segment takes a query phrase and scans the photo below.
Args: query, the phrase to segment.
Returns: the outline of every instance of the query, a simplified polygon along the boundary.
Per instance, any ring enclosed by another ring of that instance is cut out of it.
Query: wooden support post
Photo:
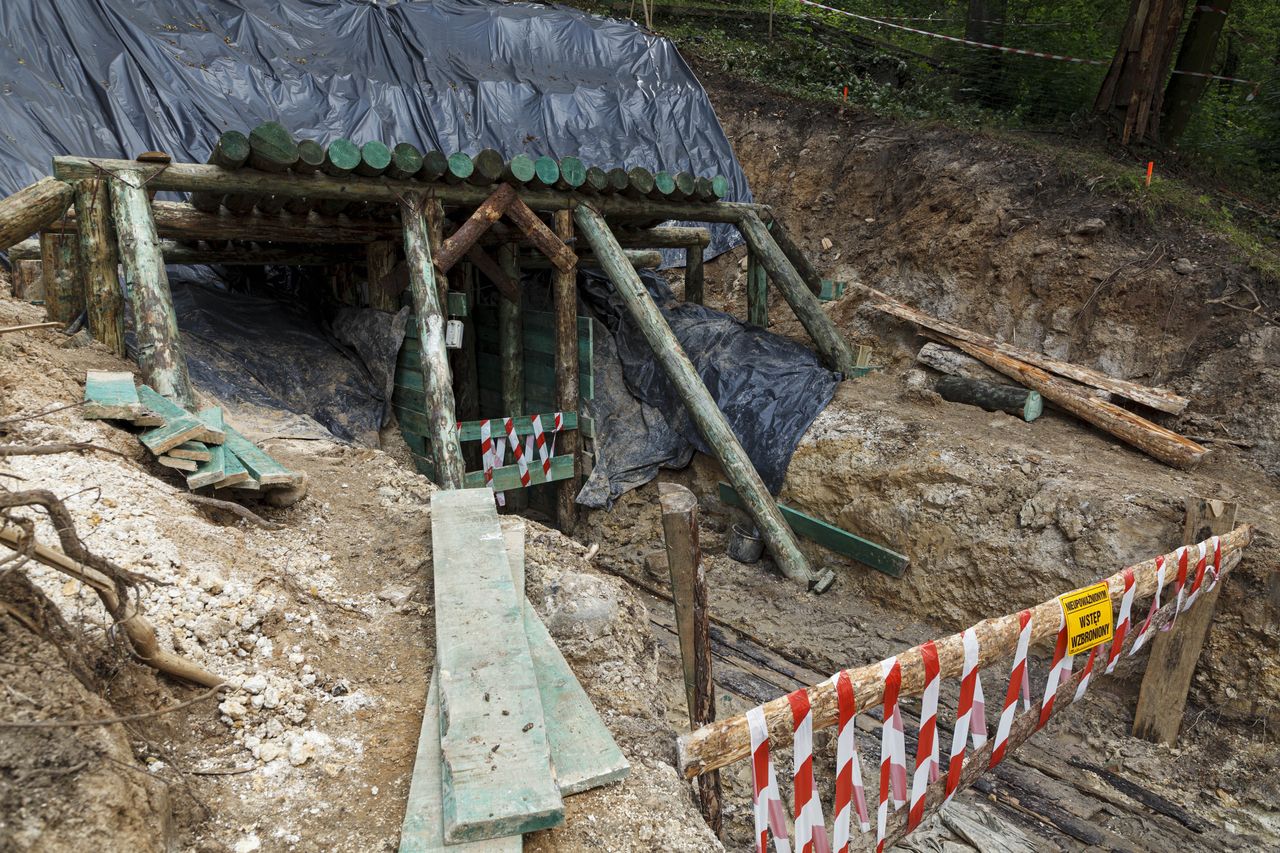
[[[433,259],[440,250],[444,240],[443,231],[445,219],[443,204],[436,198],[428,197],[426,208],[426,219],[428,227],[428,237]],[[435,274],[439,303],[442,309],[447,311],[448,299],[448,279],[446,275]]]
[[[164,263],[142,175],[137,171],[126,170],[116,173],[110,184],[110,196],[119,252],[131,298],[134,318],[137,358],[144,383],[188,411],[195,410],[195,399],[189,377]]]
[[[579,371],[576,266],[566,271],[554,270],[552,277],[552,295],[555,318],[555,369],[557,409],[562,412],[579,412]],[[579,457],[577,431],[568,431],[557,437],[560,453],[569,455],[574,461],[574,477],[557,484],[557,521],[561,530],[567,534],[572,532],[576,524],[577,516],[575,498],[581,483],[581,462]],[[571,211],[554,212],[555,233],[560,240],[567,244],[575,237]]]
[[[511,199],[505,212],[506,216],[520,228],[533,246],[545,255],[558,270],[567,271],[573,269],[577,262],[576,254],[570,247],[557,237],[555,233],[543,223],[540,217],[517,196]]]
[[[685,253],[686,263],[684,277],[685,282],[684,301],[695,303],[700,305],[704,304],[704,271],[703,246],[687,248]]]
[[[77,184],[75,202],[77,214],[79,261],[84,284],[89,333],[120,357],[125,355],[123,301],[118,275],[119,261],[110,213],[110,200],[107,181],[100,177],[81,181]]]
[[[401,201],[400,210],[404,228],[405,250],[417,323],[424,394],[430,431],[428,440],[434,463],[437,484],[446,489],[462,489],[464,470],[460,446],[457,438],[455,404],[445,339],[445,315],[440,300],[431,258],[430,241],[424,207],[428,199],[420,194],[409,194]]]
[[[69,183],[50,177],[46,177],[0,201],[0,250],[6,250],[14,244],[41,230],[63,216],[72,202],[74,191]]]
[[[753,252],[812,339],[817,349],[829,367],[847,376],[853,376],[856,360],[852,349],[830,317],[823,311],[819,300],[809,289],[778,246],[758,216],[752,211],[746,211],[738,222],[738,227]]]
[[[512,416],[524,413],[525,388],[522,307],[522,292],[517,292],[517,300],[513,301],[504,293],[499,296],[498,315],[499,350],[500,349],[502,416]],[[520,272],[517,243],[509,243],[500,247],[498,261],[504,275],[515,282],[520,282]],[[514,512],[527,506],[528,494],[521,488],[507,494],[507,506]]]
[[[770,234],[804,281],[809,290],[816,296],[822,295],[822,279],[820,274],[814,266],[809,258],[792,239],[789,233],[778,218],[771,214],[766,220]]]
[[[754,252],[749,252],[746,277],[747,320],[750,324],[764,328],[768,328],[768,276],[763,266]]]
[[[77,253],[77,242],[74,235],[43,232],[40,236],[43,282],[46,316],[50,320],[69,326],[85,308],[83,289],[80,280]]]
[[[779,568],[787,577],[809,587],[817,581],[789,528],[751,461],[675,336],[633,268],[629,264],[604,220],[595,210],[584,204],[575,209],[575,220],[654,353],[655,358],[671,380],[698,429],[715,454],[726,475],[743,498],[748,512],[763,536]]]
[[[443,273],[448,272],[495,222],[506,212],[508,206],[516,196],[513,187],[509,184],[502,184],[491,196],[482,203],[462,225],[458,227],[448,239],[444,240],[440,252],[435,258],[436,268]]]
[[[1179,616],[1173,629],[1156,633],[1141,686],[1133,727],[1133,735],[1157,743],[1175,744],[1178,736],[1194,671],[1213,619],[1217,600],[1223,586],[1220,582],[1211,590],[1202,590],[1195,606]],[[1221,536],[1233,529],[1237,510],[1235,503],[1197,498],[1186,498],[1183,544],[1192,545],[1216,535]],[[1193,554],[1189,561],[1193,572],[1197,557]],[[1208,559],[1212,565],[1213,554],[1209,552]]]
[[[457,267],[453,274],[457,276],[460,284],[459,290],[464,295],[468,308],[466,315],[462,318],[463,326],[463,347],[452,352],[452,362],[454,367],[455,394],[457,399],[458,413],[462,420],[477,420],[480,416],[476,330],[473,314],[477,289],[477,272],[472,264],[465,262]],[[468,470],[480,468],[482,463],[478,442],[468,442],[463,445],[464,459]]]
[[[662,510],[663,530],[684,673],[687,704],[692,731],[715,720],[715,705],[706,578],[701,562],[697,518],[697,499],[689,489],[675,484],[659,483],[659,491]],[[722,798],[718,770],[699,777],[699,801],[704,818],[718,838],[722,829]]]
[[[394,313],[400,309],[400,277],[393,275],[397,260],[397,251],[396,242],[387,240],[370,243],[366,248],[366,263],[369,306],[375,309]]]

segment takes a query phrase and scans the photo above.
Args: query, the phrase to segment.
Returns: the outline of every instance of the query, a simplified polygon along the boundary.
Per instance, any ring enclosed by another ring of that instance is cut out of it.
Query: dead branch
[[[182,709],[206,700],[229,685],[219,684],[186,701],[164,708],[142,713],[103,718],[78,720],[0,721],[0,729],[43,729],[109,725],[153,718]]]
[[[195,494],[183,493],[181,497],[192,503],[232,513],[253,523],[267,530],[278,530],[283,529],[284,525],[265,519],[242,505],[232,502]]]
[[[0,420],[0,428],[8,424],[41,418],[54,413],[77,407],[83,406],[86,401],[80,401],[41,412]]]
[[[72,452],[79,452],[92,450],[104,452],[127,459],[132,458],[128,454],[88,442],[76,442],[74,443],[56,443],[40,445],[0,445],[0,457],[15,456],[50,455]]]

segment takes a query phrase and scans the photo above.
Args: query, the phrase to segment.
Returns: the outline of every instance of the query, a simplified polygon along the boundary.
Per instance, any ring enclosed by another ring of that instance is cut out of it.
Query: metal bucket
[[[740,524],[734,524],[727,545],[727,553],[733,559],[741,563],[747,564],[756,563],[762,556],[764,549],[764,542],[754,527],[747,527]]]

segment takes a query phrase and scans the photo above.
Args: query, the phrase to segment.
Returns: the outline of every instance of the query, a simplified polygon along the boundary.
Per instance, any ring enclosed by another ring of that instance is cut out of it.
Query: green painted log
[[[289,171],[300,158],[298,147],[287,130],[278,122],[266,122],[251,130],[248,138],[250,149],[248,164],[251,168],[274,173]]]
[[[977,406],[987,411],[1000,411],[1019,417],[1028,422],[1033,421],[1043,413],[1043,402],[1040,393],[1020,386],[1013,386],[956,376],[943,376],[934,386],[944,400]]]
[[[759,261],[754,252],[748,254],[748,263],[746,275],[747,323],[763,328],[768,328],[768,277],[764,268]]]
[[[535,178],[535,163],[534,159],[525,154],[518,154],[510,159],[504,168],[502,178],[509,183],[520,184],[526,184]]]
[[[529,185],[536,188],[553,188],[560,178],[559,165],[556,160],[548,156],[541,156],[535,159],[535,174]]]
[[[753,254],[765,269],[774,285],[790,306],[814,342],[816,348],[830,368],[847,376],[853,376],[856,363],[854,352],[833,321],[822,309],[820,301],[808,288],[755,212],[746,212],[739,221],[738,226]]]
[[[775,215],[768,220],[768,229],[774,240],[801,277],[810,291],[821,298],[824,290],[823,279],[805,252],[794,242],[789,233],[782,223]]]
[[[684,277],[685,284],[684,301],[699,304],[704,304],[704,269],[703,246],[685,248],[685,255],[686,262]]]
[[[355,174],[365,177],[375,177],[380,176],[386,172],[392,161],[391,149],[384,143],[375,140],[364,143],[360,148],[360,162],[354,169]]]
[[[694,198],[699,201],[704,202],[714,201],[714,187],[710,178],[700,176],[695,179],[695,189]]]
[[[304,139],[296,141],[299,155],[298,159],[293,165],[293,171],[302,174],[313,174],[320,170],[325,163],[326,153],[325,148],[313,139]]]
[[[608,174],[602,168],[595,166],[590,166],[586,170],[582,189],[587,192],[598,193],[603,193],[607,191],[609,187]]]
[[[691,173],[686,171],[682,171],[677,173],[674,177],[675,188],[672,194],[674,198],[681,200],[689,199],[695,197],[697,186],[697,182],[696,177]]]
[[[424,181],[440,181],[449,169],[449,161],[447,155],[437,150],[432,150],[423,153],[423,163],[418,173],[417,178]]]
[[[206,163],[228,170],[240,169],[247,163],[250,152],[249,138],[240,131],[231,130],[223,133],[215,144]],[[222,205],[222,195],[218,193],[192,193],[190,200],[192,205],[205,212],[216,212]]]
[[[654,354],[655,359],[670,379],[708,446],[712,449],[729,479],[746,499],[748,512],[761,532],[778,566],[787,577],[809,586],[818,582],[775,503],[742,446],[638,276],[626,261],[603,218],[587,205],[580,205],[574,212],[575,223],[602,262],[611,281]]]
[[[418,326],[421,368],[424,379],[424,392],[429,402],[431,427],[430,444],[440,486],[447,489],[458,489],[462,487],[464,467],[455,429],[455,404],[447,351],[444,340],[445,320],[431,254],[428,223],[425,214],[426,198],[420,194],[410,194],[401,201],[401,216],[404,228],[405,255],[410,274],[410,283]]]
[[[711,178],[712,192],[712,198],[707,200],[712,200],[717,201],[722,199],[728,194],[729,186],[728,181],[724,176],[718,175]]]
[[[834,552],[850,558],[892,577],[902,577],[911,562],[908,557],[883,546],[860,537],[784,504],[779,504],[779,509],[789,525],[796,533]],[[738,493],[727,483],[719,483],[719,500],[728,505],[743,508],[744,504]]]
[[[619,167],[608,169],[606,173],[608,181],[607,193],[614,194],[624,193],[629,186],[629,176],[626,170]]]
[[[560,176],[556,184],[556,188],[567,191],[574,191],[582,187],[586,179],[586,169],[579,157],[567,156],[560,159],[558,164]]]
[[[654,188],[654,181],[653,174],[648,170],[641,167],[635,167],[627,170],[628,180],[628,185],[624,192],[630,198],[644,198],[649,196]]]
[[[413,144],[402,142],[395,145],[391,152],[391,161],[386,171],[387,177],[402,180],[414,178],[422,169],[424,161],[423,155]]]
[[[47,320],[69,325],[85,310],[85,294],[78,263],[78,241],[74,234],[42,232],[40,236],[43,287]]]
[[[351,174],[361,162],[361,149],[346,138],[339,138],[330,142],[326,149],[325,160],[320,169],[324,174],[333,178],[341,179]],[[334,215],[343,211],[349,204],[348,200],[328,198],[315,203],[315,209],[325,215]]]
[[[506,166],[502,156],[499,152],[493,149],[483,149],[472,157],[473,170],[468,179],[469,183],[480,186],[489,186],[501,179]]]
[[[446,183],[457,184],[468,181],[474,170],[474,164],[470,156],[464,153],[458,152],[448,156],[448,168],[443,176]]]
[[[143,382],[188,411],[196,408],[196,401],[187,372],[187,362],[178,328],[178,318],[173,309],[173,297],[169,291],[169,275],[165,273],[164,256],[160,254],[160,244],[141,172],[116,172],[110,182],[111,212],[115,221],[116,242],[133,306],[133,330]]]
[[[119,356],[125,356],[124,327],[124,302],[118,275],[118,258],[115,235],[111,219],[109,190],[105,177],[81,181],[76,188],[77,231],[80,269],[84,280],[88,327],[91,335]]]
[[[555,326],[555,377],[557,410],[576,413],[580,406],[580,355],[575,344],[578,338],[577,294],[577,267],[566,270],[555,270],[552,275],[552,295]],[[576,525],[577,514],[575,500],[579,485],[580,465],[575,464],[575,477],[558,487],[556,496],[557,520],[560,529],[568,535]],[[554,215],[555,236],[568,245],[574,240],[574,227],[571,211],[557,211]],[[572,434],[564,437],[561,451],[577,462],[577,436]],[[565,159],[561,161],[562,175],[565,171]]]
[[[663,171],[659,171],[653,174],[654,187],[649,196],[654,199],[665,200],[672,197],[676,189],[674,177],[669,172]]]

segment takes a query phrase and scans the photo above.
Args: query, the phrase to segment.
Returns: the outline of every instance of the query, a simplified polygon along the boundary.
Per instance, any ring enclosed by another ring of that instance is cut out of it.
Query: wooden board
[[[432,497],[431,512],[438,666],[440,675],[443,822],[446,842],[472,841],[534,831],[563,822],[563,803],[552,772],[546,725],[524,626],[522,602],[517,600],[494,501],[487,490],[462,489],[436,492]]]
[[[156,456],[162,455],[171,449],[189,440],[194,440],[207,433],[206,427],[175,404],[162,397],[147,386],[143,385],[138,388],[139,396],[145,406],[164,418],[164,424],[142,433],[139,438],[142,444]]]
[[[182,471],[193,472],[199,467],[199,463],[193,460],[175,457],[167,455],[157,456],[157,460],[162,466]]]
[[[443,833],[439,687],[437,669],[433,668],[426,698],[422,724],[399,845],[399,853],[508,853],[519,853],[523,848],[523,837],[518,835],[446,846]]]
[[[132,373],[90,370],[87,374],[85,386],[85,402],[80,412],[85,419],[109,419],[132,420],[146,416],[149,412],[140,401]]]
[[[567,456],[553,457],[550,477],[544,477],[540,463],[529,464],[530,486],[572,478],[573,472],[573,459]],[[513,464],[498,468],[493,471],[493,487],[495,491],[507,491],[521,488],[518,466]],[[465,474],[464,489],[483,489],[486,485],[483,471],[472,471]],[[413,456],[415,464],[421,474],[430,477],[434,471],[434,467],[430,459],[414,451]]]
[[[142,404],[152,412],[164,419],[166,425],[171,421],[185,419],[200,425],[200,432],[189,437],[206,444],[222,444],[225,439],[223,432],[203,426],[194,415],[144,384],[138,386],[137,391]],[[139,423],[135,418],[135,423]]]
[[[221,445],[205,445],[211,456],[197,468],[196,472],[187,477],[188,488],[195,489],[221,483],[227,476],[225,447]],[[219,407],[212,407],[199,411],[196,416],[199,421],[209,428],[225,432],[222,411]],[[228,485],[248,479],[248,473],[237,463],[240,473],[244,475]]]
[[[1199,657],[1213,620],[1217,599],[1223,586],[1220,582],[1212,591],[1202,590],[1199,598],[1190,610],[1180,615],[1171,630],[1157,632],[1153,641],[1135,712],[1133,735],[1150,741],[1171,744],[1176,742],[1183,719],[1188,694]],[[1195,544],[1216,535],[1224,535],[1234,528],[1238,505],[1224,501],[1187,498],[1183,544]],[[1192,554],[1189,560],[1189,584],[1197,562],[1197,554]],[[1208,572],[1212,572],[1212,554],[1208,554]]]
[[[212,457],[211,446],[197,441],[188,441],[170,450],[167,455],[174,458],[202,462],[209,461]],[[201,420],[198,416],[196,420]]]
[[[251,477],[261,485],[295,485],[299,480],[300,476],[282,466],[254,444],[246,439],[230,426],[225,426],[226,439],[225,446],[248,472]]]
[[[857,536],[779,502],[779,508],[792,530],[826,548],[893,577],[901,577],[910,563],[909,558],[875,543]],[[724,503],[738,508],[742,505],[740,497],[730,485],[720,482],[719,487],[719,498]]]

